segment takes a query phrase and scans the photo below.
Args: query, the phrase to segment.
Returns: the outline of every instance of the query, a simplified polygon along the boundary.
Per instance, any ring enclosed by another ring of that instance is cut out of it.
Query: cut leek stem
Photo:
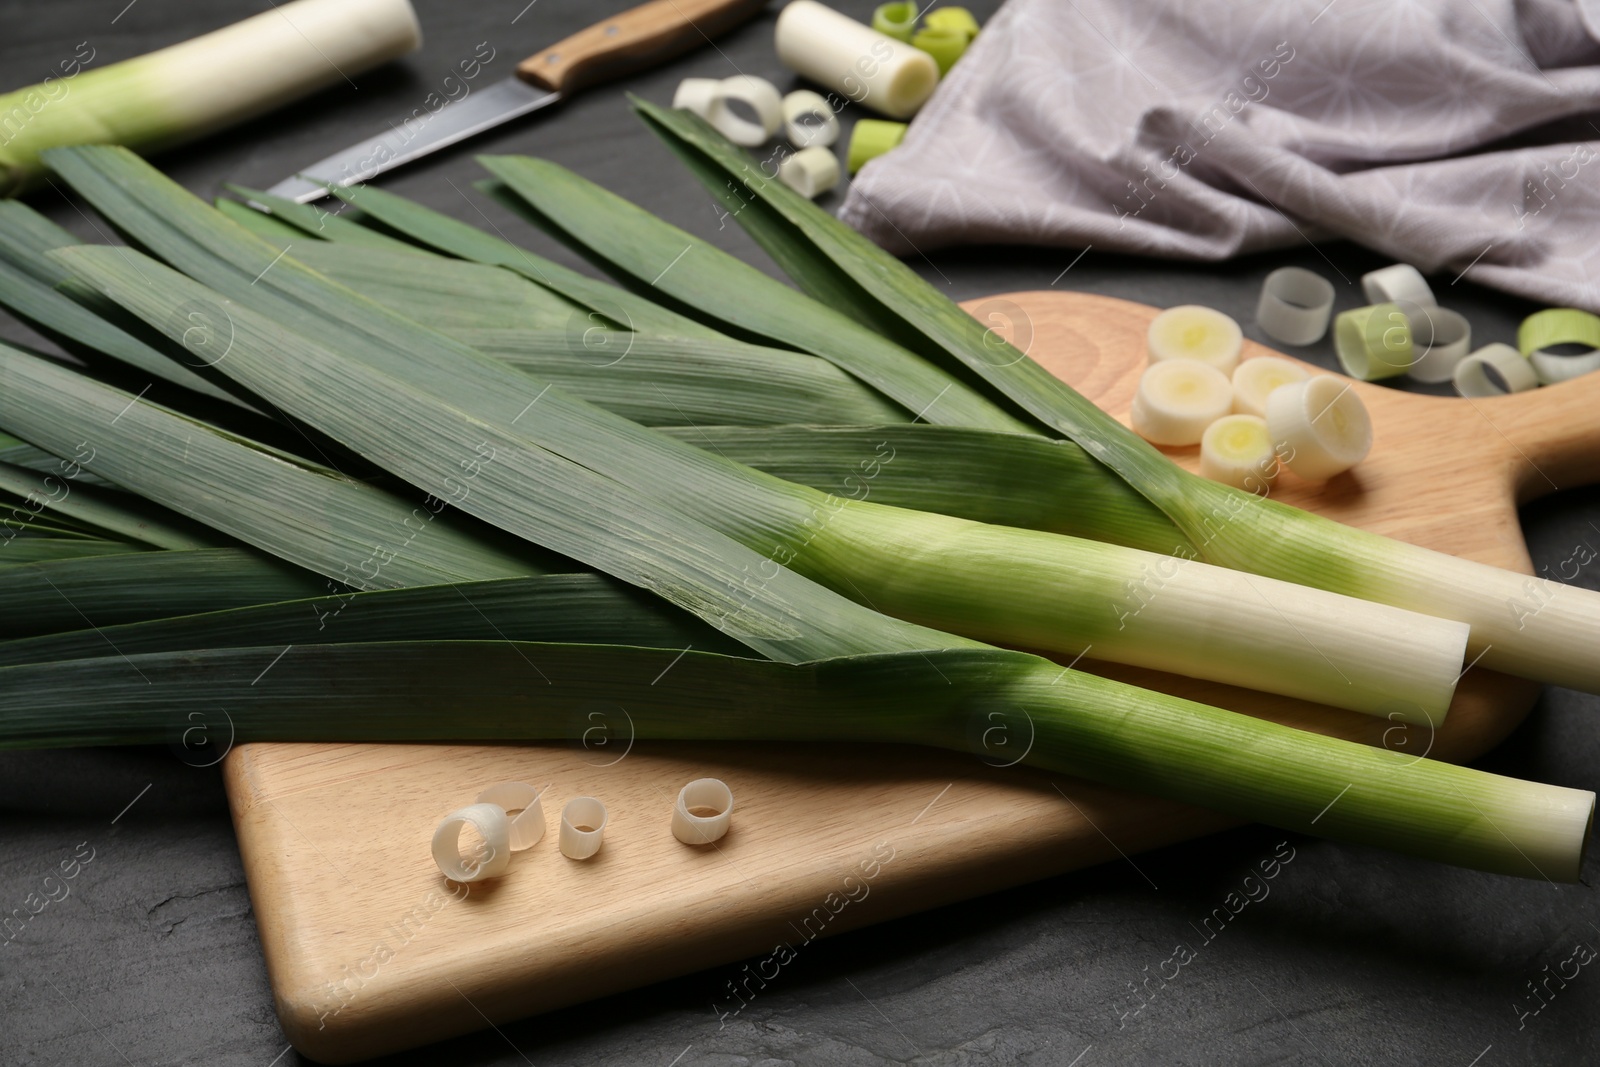
[[[1265,420],[1258,416],[1246,414],[1234,414],[1219,419],[1207,428],[1201,442],[1200,467],[1202,475],[1214,481],[1257,493],[1266,493],[1278,473],[1278,459]]]
[[[101,69],[84,70],[95,54],[87,42],[62,67],[62,76],[0,96],[0,195],[16,195],[42,178],[41,151],[58,145],[114,142],[144,151],[170,147],[242,121],[415,50],[421,43],[420,27],[408,0],[296,0],[206,35]]]
[[[1195,360],[1209,365],[1230,376],[1239,363],[1242,344],[1242,332],[1237,322],[1222,312],[1202,305],[1180,305],[1161,311],[1152,321],[1147,331],[1147,351],[1152,362],[1176,360]]]
[[[68,671],[53,663],[0,669],[0,744],[9,747],[165,743],[191,710],[222,728],[218,705],[226,706],[236,740],[555,740],[573,736],[575,715],[597,706],[626,706],[638,738],[685,740],[906,742],[1012,759],[1010,750],[987,750],[998,727],[1025,754],[1020,762],[1316,835],[1381,847],[1481,870],[1565,882],[1579,878],[1594,805],[1592,792],[1526,782],[1285,727],[1085,674],[1017,653],[977,649],[862,656],[791,665],[672,649],[460,641],[298,646],[286,657],[281,645],[79,660]],[[275,662],[271,686],[246,684],[268,662]],[[331,685],[341,691],[340,714],[328,715],[324,705]],[[537,663],[549,684],[528,685],[529,663]]]
[[[1265,419],[1266,402],[1271,393],[1281,386],[1305,380],[1310,376],[1301,365],[1287,359],[1268,356],[1261,356],[1240,362],[1231,376],[1234,389],[1234,412]]]
[[[1230,411],[1233,403],[1233,390],[1228,377],[1216,367],[1193,359],[1173,358],[1152,363],[1141,375],[1131,409],[1131,423],[1135,431],[1151,443],[1167,446],[1189,446],[1198,444],[1209,426]]]

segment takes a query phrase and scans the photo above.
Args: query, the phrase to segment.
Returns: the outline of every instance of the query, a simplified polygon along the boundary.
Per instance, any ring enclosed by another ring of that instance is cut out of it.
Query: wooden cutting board
[[[702,968],[707,1018],[733,1014],[773,982],[812,939],[1213,831],[1231,823],[1223,816],[1021,767],[995,767],[995,757],[903,747],[629,743],[619,725],[608,745],[407,745],[249,744],[232,751],[225,762],[227,787],[280,1020],[298,1050],[326,1063],[352,1062]],[[1508,568],[1531,570],[1515,511],[1516,502],[1600,477],[1600,373],[1556,387],[1493,400],[1444,399],[1353,382],[1374,417],[1377,447],[1357,470],[1319,487],[1283,478],[1276,497],[1388,535]],[[974,301],[967,308],[1028,346],[1032,356],[1125,422],[1154,308],[1086,294],[1034,292]],[[1470,759],[1500,741],[1531,709],[1537,686],[1480,669],[1469,670],[1437,737],[1360,715],[1137,669],[1106,667],[1116,677],[1323,732],[1454,760]],[[497,879],[465,888],[444,880],[430,859],[429,842],[437,821],[491,783],[508,778],[544,785],[549,834]],[[734,829],[713,848],[679,845],[668,830],[673,799],[686,780],[707,775],[723,778],[736,794]],[[602,853],[586,864],[565,860],[554,845],[561,804],[578,794],[599,796],[611,812]],[[1246,340],[1246,359],[1271,351]],[[1192,469],[1195,449],[1172,451]]]

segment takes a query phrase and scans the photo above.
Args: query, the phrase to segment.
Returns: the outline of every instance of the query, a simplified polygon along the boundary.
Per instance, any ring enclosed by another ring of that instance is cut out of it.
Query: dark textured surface
[[[1195,928],[1285,836],[1252,827],[1045,882],[812,945],[726,1027],[710,1008],[739,968],[724,967],[384,1061],[395,1064],[775,1065],[780,1064],[1413,1064],[1446,1067],[1592,1063],[1600,1043],[1600,976],[1586,967],[1535,1016],[1530,989],[1584,942],[1600,950],[1600,911],[1589,888],[1496,878],[1300,838],[1266,898],[1249,905],[1208,944]],[[277,1024],[219,777],[160,750],[0,754],[0,913],[21,908],[82,841],[94,856],[14,941],[0,941],[0,1064],[296,1064]],[[517,59],[626,4],[544,0],[483,4],[417,0],[429,40],[422,54],[252,126],[161,158],[178,180],[208,197],[226,180],[262,186],[408,112],[483,40],[498,51],[484,78],[508,75]],[[1162,304],[1209,303],[1249,323],[1260,277],[1279,264],[1302,264],[1336,279],[1342,308],[1359,302],[1355,278],[1383,261],[1360,249],[1334,244],[1209,267],[1116,259],[1078,251],[994,250],[936,255],[915,265],[957,297],[1055,285]],[[600,90],[479,143],[485,150],[544,153],[740,254],[754,254],[734,224],[720,225],[708,196],[630,116],[617,90]],[[0,0],[0,85],[35,80],[87,38],[103,63],[175,41],[261,8],[248,0]],[[1484,767],[1594,790],[1600,699],[1555,689]],[[474,222],[480,209],[514,239],[547,244],[471,188],[479,169],[459,150],[389,179],[386,186]],[[745,71],[791,84],[773,57],[768,18],[629,86],[663,103],[679,77]],[[1523,515],[1535,562],[1554,567],[1581,540],[1600,548],[1600,493],[1576,489],[1531,505]],[[1469,315],[1479,340],[1508,339],[1527,306],[1463,282],[1432,279],[1444,301]],[[91,222],[49,189],[33,202],[76,231],[91,236]],[[1173,977],[1173,949],[1181,941],[1195,954]],[[1576,580],[1600,587],[1600,565],[1591,564]],[[1332,367],[1326,344],[1309,356]],[[29,335],[5,320],[0,336]]]

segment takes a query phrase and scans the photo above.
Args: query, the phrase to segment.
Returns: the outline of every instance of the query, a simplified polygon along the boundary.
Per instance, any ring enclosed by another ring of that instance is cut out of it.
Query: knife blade
[[[581,31],[520,62],[515,75],[444,106],[421,121],[415,119],[325,157],[270,188],[270,193],[305,204],[327,195],[326,184],[356,184],[564,99],[581,89],[644,70],[705,42],[751,17],[765,6],[766,0],[652,0]]]

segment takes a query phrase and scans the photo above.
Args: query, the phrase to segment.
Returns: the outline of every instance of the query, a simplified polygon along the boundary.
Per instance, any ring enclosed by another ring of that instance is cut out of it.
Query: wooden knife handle
[[[522,61],[516,74],[525,81],[564,94],[640,71],[708,42],[716,36],[751,17],[765,6],[766,0],[652,0],[581,31]]]

